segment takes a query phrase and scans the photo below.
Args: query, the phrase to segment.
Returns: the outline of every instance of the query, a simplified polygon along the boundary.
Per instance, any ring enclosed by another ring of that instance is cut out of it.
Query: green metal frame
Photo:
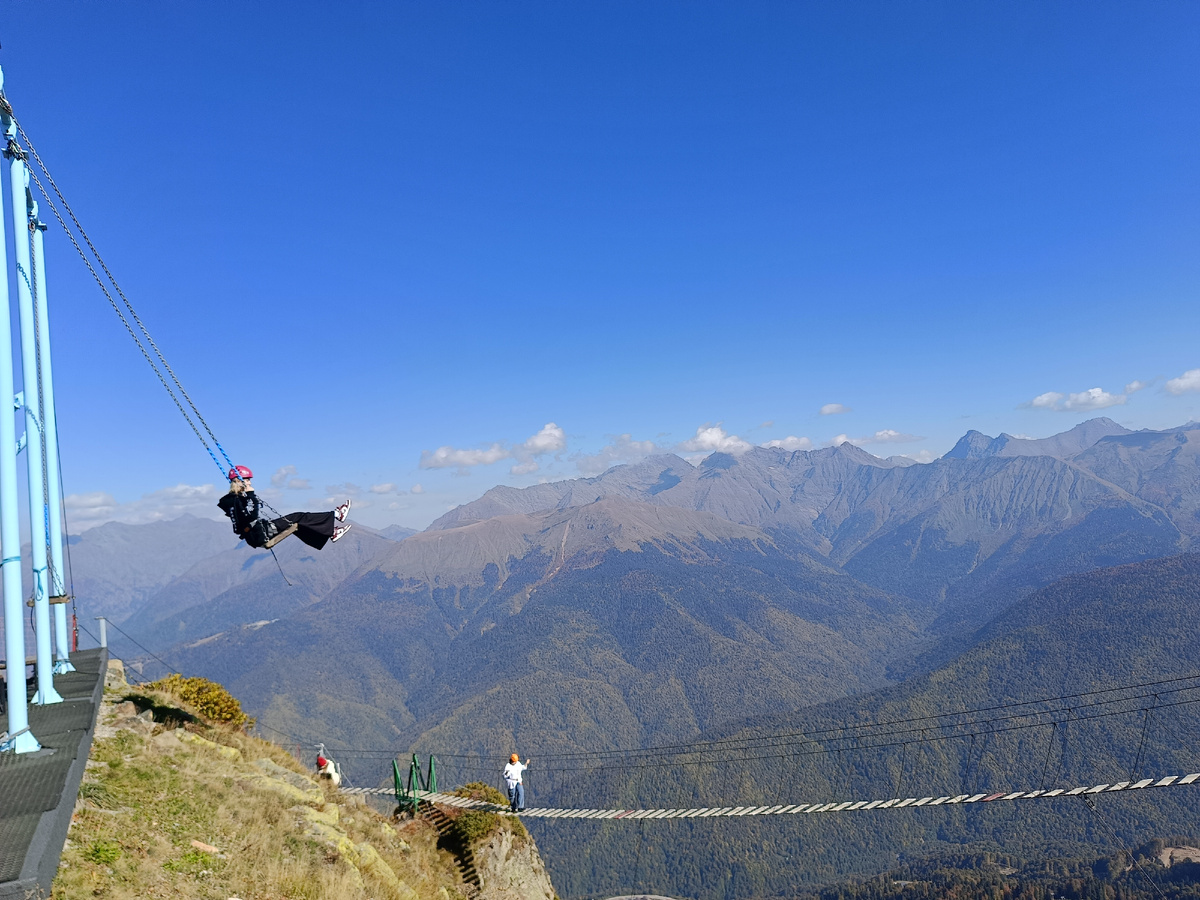
[[[409,764],[407,780],[402,779],[398,760],[393,760],[394,791],[398,806],[415,815],[420,801],[420,794],[436,793],[437,789],[435,757],[430,756],[427,772],[423,777],[417,754],[413,753]]]

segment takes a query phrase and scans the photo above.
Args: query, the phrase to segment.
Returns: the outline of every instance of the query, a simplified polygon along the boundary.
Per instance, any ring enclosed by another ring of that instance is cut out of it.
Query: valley
[[[1189,551],[1198,528],[1200,427],[1131,433],[1108,420],[1095,420],[1041,441],[968,434],[944,458],[925,464],[875,457],[849,444],[809,452],[756,448],[737,456],[715,452],[694,467],[678,457],[656,456],[585,479],[490,491],[403,540],[358,527],[331,553],[314,554],[292,541],[277,551],[288,585],[270,556],[235,545],[142,577],[160,580],[129,613],[113,605],[113,621],[173,668],[222,681],[275,733],[326,742],[360,784],[383,780],[388,752],[435,754],[446,779],[495,781],[496,763],[515,747],[542,762],[530,775],[539,805],[695,806],[880,795],[919,783],[927,793],[1034,787],[1050,773],[1082,784],[1116,779],[1120,769],[1181,774],[1199,763],[1178,740],[1199,725],[1187,704],[1151,717],[1136,703],[1126,714],[1068,725],[1061,709],[1021,731],[919,740],[902,752],[844,745],[801,755],[795,746],[727,769],[720,752],[625,767],[622,754],[667,745],[752,748],[754,735],[804,735],[854,722],[888,721],[1080,693],[1200,671],[1188,622],[1200,594],[1200,567]],[[715,897],[743,882],[757,894],[884,870],[895,858],[962,849],[1030,853],[1049,845],[1078,856],[1107,841],[1098,823],[1080,826],[1080,811],[1055,807],[801,822],[666,822],[634,828],[584,822],[530,823],[559,889],[572,897],[622,889],[616,860],[637,856],[650,884],[679,896]],[[1121,799],[1111,814],[1121,835],[1186,833],[1195,805],[1186,789],[1169,797]],[[209,534],[219,546],[220,523],[185,520],[154,527]],[[579,764],[599,752],[617,764]]]

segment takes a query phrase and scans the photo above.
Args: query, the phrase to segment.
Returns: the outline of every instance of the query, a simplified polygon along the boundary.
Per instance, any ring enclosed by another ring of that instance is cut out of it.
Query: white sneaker
[[[347,517],[353,500],[349,499],[344,503],[335,508],[334,512],[336,520],[343,523]]]
[[[343,526],[339,526],[335,527],[334,533],[331,538],[331,542],[336,542],[348,532],[352,526],[350,525]]]

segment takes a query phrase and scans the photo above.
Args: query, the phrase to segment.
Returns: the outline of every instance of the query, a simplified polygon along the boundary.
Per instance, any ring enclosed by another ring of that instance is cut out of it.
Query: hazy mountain
[[[417,529],[408,528],[400,525],[392,524],[376,532],[380,535],[390,540],[399,541],[404,539],[414,534],[419,533]]]
[[[1050,456],[1062,459],[1069,458],[1092,446],[1106,436],[1131,434],[1130,430],[1105,417],[1099,417],[1081,423],[1068,431],[1043,439],[1020,438],[1004,433],[994,438],[973,430],[967,432],[943,458],[948,459],[978,459],[997,456]]]
[[[68,549],[76,596],[88,616],[103,615],[120,624],[145,600],[195,564],[234,547],[238,541],[227,523],[185,515],[176,520],[143,525],[133,525],[111,522],[70,537]]]
[[[357,523],[340,541],[316,551],[294,538],[288,538],[273,548],[279,564],[269,551],[253,549],[242,543],[197,563],[145,599],[130,615],[123,627],[152,649],[163,649],[175,643],[193,641],[236,626],[277,618],[326,596],[352,573],[397,544]]]
[[[301,608],[271,625],[233,632],[175,652],[180,665],[226,682],[274,728],[319,722],[332,734],[355,734],[359,740],[410,743],[424,738],[452,746],[494,750],[539,733],[563,749],[693,737],[700,729],[757,711],[790,707],[880,684],[888,659],[918,636],[902,604],[813,558],[801,547],[706,513],[609,499],[582,507],[508,516],[409,537],[343,582],[326,601]]]
[[[614,497],[646,501],[689,476],[693,467],[683,459],[670,454],[649,457],[636,463],[611,468],[599,476],[536,485],[520,489],[502,485],[491,488],[478,499],[451,510],[432,523],[426,531],[442,530],[507,514],[528,514],[550,509],[584,505],[608,497]]]
[[[716,452],[694,467],[675,456],[656,456],[597,476],[522,489],[499,487],[443,516],[428,529],[432,532],[509,513],[568,508],[604,497],[633,498],[649,504],[702,511],[773,533],[784,530],[794,539],[869,584],[920,600],[940,630],[976,625],[1026,592],[1072,572],[1179,552],[1200,528],[1200,475],[1190,443],[1200,430],[1131,433],[1110,420],[1099,417],[1052,438],[1029,440],[969,433],[947,457],[924,466],[880,459],[850,444],[808,452],[755,448],[737,457]]]
[[[929,465],[891,470],[882,477],[861,480],[827,508],[816,524],[832,543],[831,558],[856,577],[878,587],[926,601],[940,629],[981,622],[1024,594],[1069,573],[1178,552],[1186,543],[1167,512],[1072,464],[1049,457],[994,458],[975,460],[939,460]]]
[[[1190,537],[1200,536],[1200,424],[1192,423],[1184,428],[1161,432],[1139,432],[1105,438],[1072,459],[1074,463],[1139,498],[1163,509],[1181,531]]]

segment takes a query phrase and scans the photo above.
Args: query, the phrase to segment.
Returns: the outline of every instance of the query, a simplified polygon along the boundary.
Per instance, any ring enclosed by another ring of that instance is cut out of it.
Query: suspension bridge
[[[1001,802],[1024,800],[1086,797],[1106,793],[1192,785],[1200,778],[1200,772],[1186,775],[1142,779],[1134,783],[1124,782],[1067,788],[1004,791],[953,796],[934,796],[830,802],[823,801],[782,805],[690,808],[686,809],[650,809],[528,808],[516,814],[522,817],[550,819],[636,820],[787,815],[911,809],[949,805]],[[509,807],[447,793],[417,791],[416,800],[445,806],[509,814]],[[395,795],[391,788],[349,788],[344,791],[350,794]]]

